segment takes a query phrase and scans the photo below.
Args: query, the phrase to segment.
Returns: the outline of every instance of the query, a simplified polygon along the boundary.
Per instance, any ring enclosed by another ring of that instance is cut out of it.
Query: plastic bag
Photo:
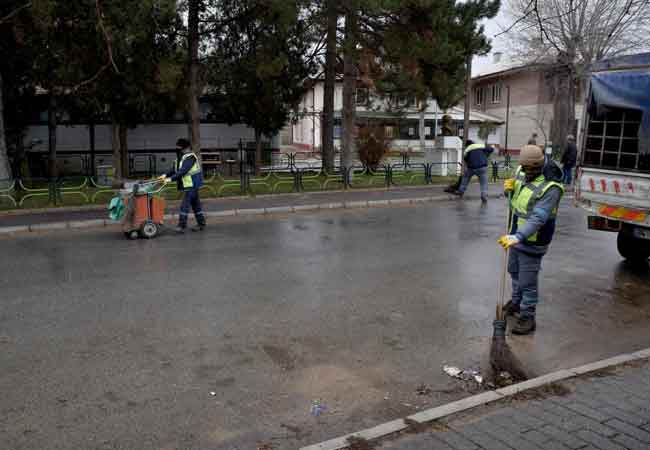
[[[109,218],[114,221],[119,221],[123,218],[125,211],[125,205],[123,199],[119,196],[115,196],[117,197],[112,198],[108,206],[109,214]]]

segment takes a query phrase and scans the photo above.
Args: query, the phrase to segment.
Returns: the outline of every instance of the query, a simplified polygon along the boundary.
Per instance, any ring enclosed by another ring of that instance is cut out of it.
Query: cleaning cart
[[[157,179],[143,182],[126,183],[124,189],[121,189],[118,196],[112,199],[109,205],[109,217],[115,221],[121,221],[124,234],[128,239],[136,239],[140,237],[150,239],[156,237],[164,223],[165,199],[159,195],[166,183]]]

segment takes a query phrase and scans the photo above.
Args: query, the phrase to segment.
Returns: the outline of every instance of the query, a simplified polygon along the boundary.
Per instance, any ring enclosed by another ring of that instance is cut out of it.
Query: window
[[[484,89],[481,87],[477,88],[476,88],[474,92],[475,96],[475,105],[479,106],[483,104],[484,98]]]
[[[501,99],[501,85],[499,84],[495,84],[491,86],[491,89],[492,103],[500,103]]]
[[[385,137],[388,138],[395,138],[396,133],[395,131],[396,127],[387,125],[386,127],[385,125]]]
[[[336,139],[341,139],[342,135],[342,126],[341,119],[335,119],[334,121],[333,134],[333,138]]]
[[[356,105],[359,106],[367,106],[369,102],[369,89],[367,88],[357,88],[356,91]]]
[[[405,140],[418,139],[419,137],[419,121],[415,120],[401,120],[399,124],[399,139]]]
[[[433,130],[435,125],[435,121],[433,120],[425,120],[425,139],[428,140],[432,140],[434,139]]]

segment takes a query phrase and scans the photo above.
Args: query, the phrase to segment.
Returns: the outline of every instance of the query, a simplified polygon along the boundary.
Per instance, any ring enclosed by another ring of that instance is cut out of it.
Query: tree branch
[[[111,38],[108,32],[105,27],[103,20],[103,14],[100,7],[100,0],[96,0],[96,10],[98,18],[98,22],[104,36],[105,41],[107,46],[108,58],[110,63],[113,67],[116,73],[121,74],[115,62],[113,57],[112,42]]]
[[[0,25],[10,20],[15,16],[21,11],[32,6],[32,2],[30,1],[24,5],[17,8],[5,16],[1,18],[0,19]]]

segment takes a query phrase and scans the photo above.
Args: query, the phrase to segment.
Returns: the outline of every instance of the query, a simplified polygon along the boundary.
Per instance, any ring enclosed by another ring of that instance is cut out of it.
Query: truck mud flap
[[[588,229],[595,230],[614,232],[618,232],[622,230],[623,226],[622,222],[615,220],[609,219],[605,217],[595,216],[588,216]]]

